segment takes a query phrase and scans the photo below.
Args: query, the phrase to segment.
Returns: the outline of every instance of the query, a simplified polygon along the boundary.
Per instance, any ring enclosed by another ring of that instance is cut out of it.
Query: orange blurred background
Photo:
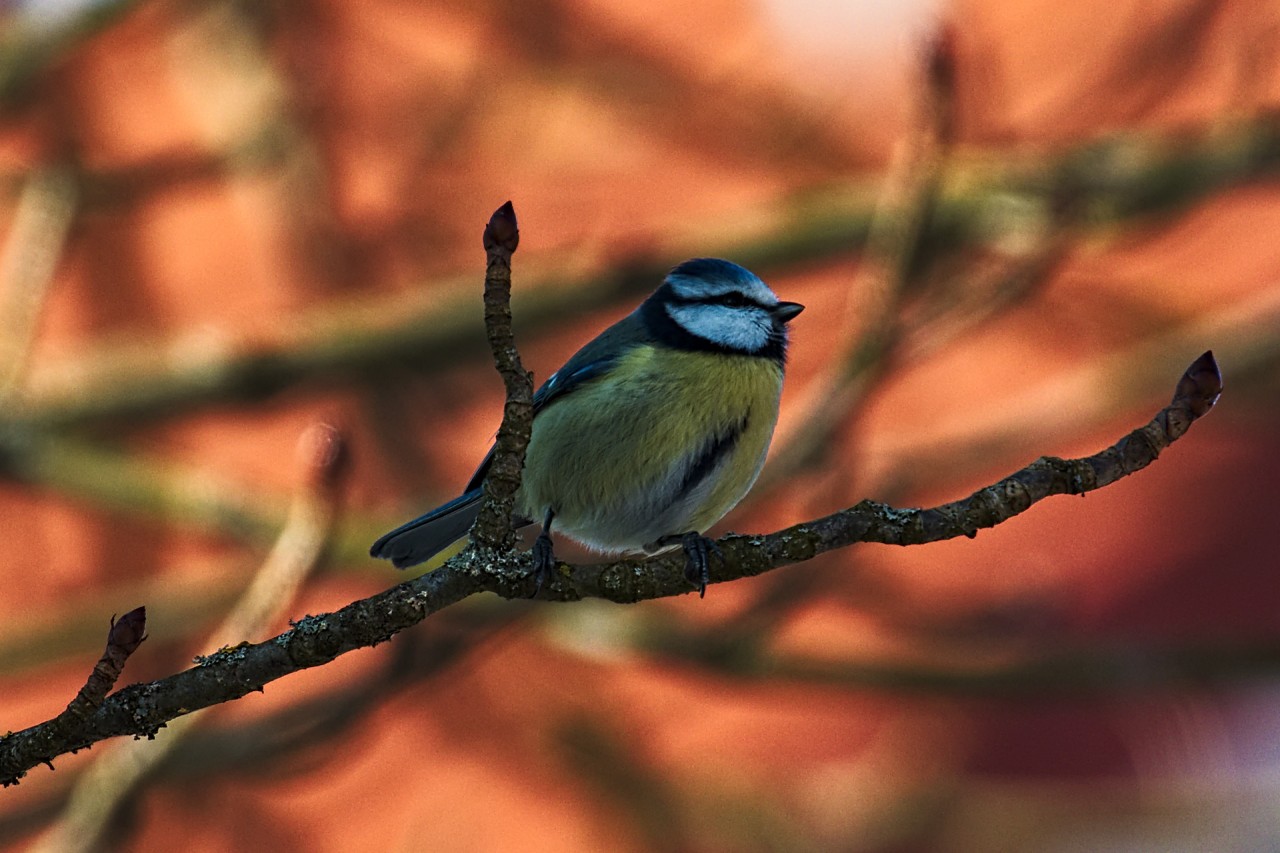
[[[327,611],[404,579],[364,553],[374,535],[457,493],[490,443],[503,400],[481,330],[482,224],[511,198],[523,232],[514,267],[516,329],[525,362],[541,380],[600,328],[630,310],[674,263],[699,254],[739,260],[809,310],[797,320],[775,458],[756,494],[717,529],[766,532],[870,498],[918,507],[960,498],[1040,456],[1092,454],[1152,417],[1196,355],[1213,348],[1225,373],[1223,402],[1151,467],[1083,499],[1053,498],[977,538],[902,549],[867,545],[684,598],[628,606],[467,600],[383,645],[286,678],[200,719],[120,803],[91,839],[107,849],[276,850],[1260,850],[1280,848],[1280,582],[1276,581],[1280,394],[1280,4],[1235,2],[785,3],[626,4],[601,0],[456,3],[188,0],[31,1],[5,7],[0,42],[0,352],[0,731],[54,717],[84,681],[113,615],[146,604],[149,636],[121,683],[160,678],[223,644],[266,639],[303,614]],[[215,634],[300,502],[317,496],[298,438],[319,420],[341,428],[351,460],[320,564],[253,636]],[[0,847],[78,849],[51,833],[79,776],[122,744],[108,743],[37,769],[0,796]]]

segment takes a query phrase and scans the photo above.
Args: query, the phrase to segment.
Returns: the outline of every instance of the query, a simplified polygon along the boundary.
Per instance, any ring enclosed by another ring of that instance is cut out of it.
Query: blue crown
[[[726,260],[714,258],[696,258],[684,262],[673,268],[668,275],[694,279],[717,280],[727,280],[745,286],[753,284],[759,280],[753,273],[741,266]]]

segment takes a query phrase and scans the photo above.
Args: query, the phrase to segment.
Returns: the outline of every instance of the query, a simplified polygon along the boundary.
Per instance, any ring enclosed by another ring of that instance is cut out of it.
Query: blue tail
[[[475,488],[455,499],[383,535],[371,546],[370,555],[377,558],[390,559],[395,567],[403,569],[426,561],[466,534],[473,524],[479,512],[482,488]]]

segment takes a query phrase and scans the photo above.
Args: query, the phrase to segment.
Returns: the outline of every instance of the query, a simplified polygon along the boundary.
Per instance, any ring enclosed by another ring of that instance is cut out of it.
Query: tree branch
[[[33,766],[108,738],[123,735],[148,736],[173,719],[204,707],[237,699],[295,671],[321,665],[346,652],[378,644],[468,596],[487,590],[507,598],[528,596],[534,585],[527,558],[487,562],[471,549],[432,572],[328,614],[305,617],[283,634],[264,642],[223,649],[199,660],[195,667],[156,682],[131,685],[106,698],[96,710],[72,727],[54,720],[0,738],[0,784],[13,784]],[[1172,401],[1148,423],[1097,454],[1079,459],[1042,457],[1014,474],[964,499],[929,509],[897,509],[869,499],[843,511],[765,536],[728,536],[719,541],[726,561],[713,567],[712,583],[752,576],[861,541],[909,545],[967,536],[1011,518],[1050,495],[1092,492],[1145,467],[1215,404],[1222,390],[1221,374],[1211,353],[1205,353],[1190,366],[1179,382]],[[539,598],[564,601],[593,597],[624,603],[689,593],[680,554],[565,568],[541,588]]]

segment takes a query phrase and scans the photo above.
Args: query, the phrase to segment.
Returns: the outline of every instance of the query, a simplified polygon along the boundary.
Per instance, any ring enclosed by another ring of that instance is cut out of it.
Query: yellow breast
[[[549,508],[555,512],[555,529],[603,552],[636,551],[664,536],[706,530],[742,499],[760,471],[776,422],[782,379],[782,367],[767,359],[740,355],[679,351],[642,346],[629,353],[606,375],[590,382],[550,405],[536,417],[527,458],[520,504],[531,519],[541,520]],[[698,468],[695,463],[710,456],[715,464]],[[714,444],[727,435],[733,440]]]

